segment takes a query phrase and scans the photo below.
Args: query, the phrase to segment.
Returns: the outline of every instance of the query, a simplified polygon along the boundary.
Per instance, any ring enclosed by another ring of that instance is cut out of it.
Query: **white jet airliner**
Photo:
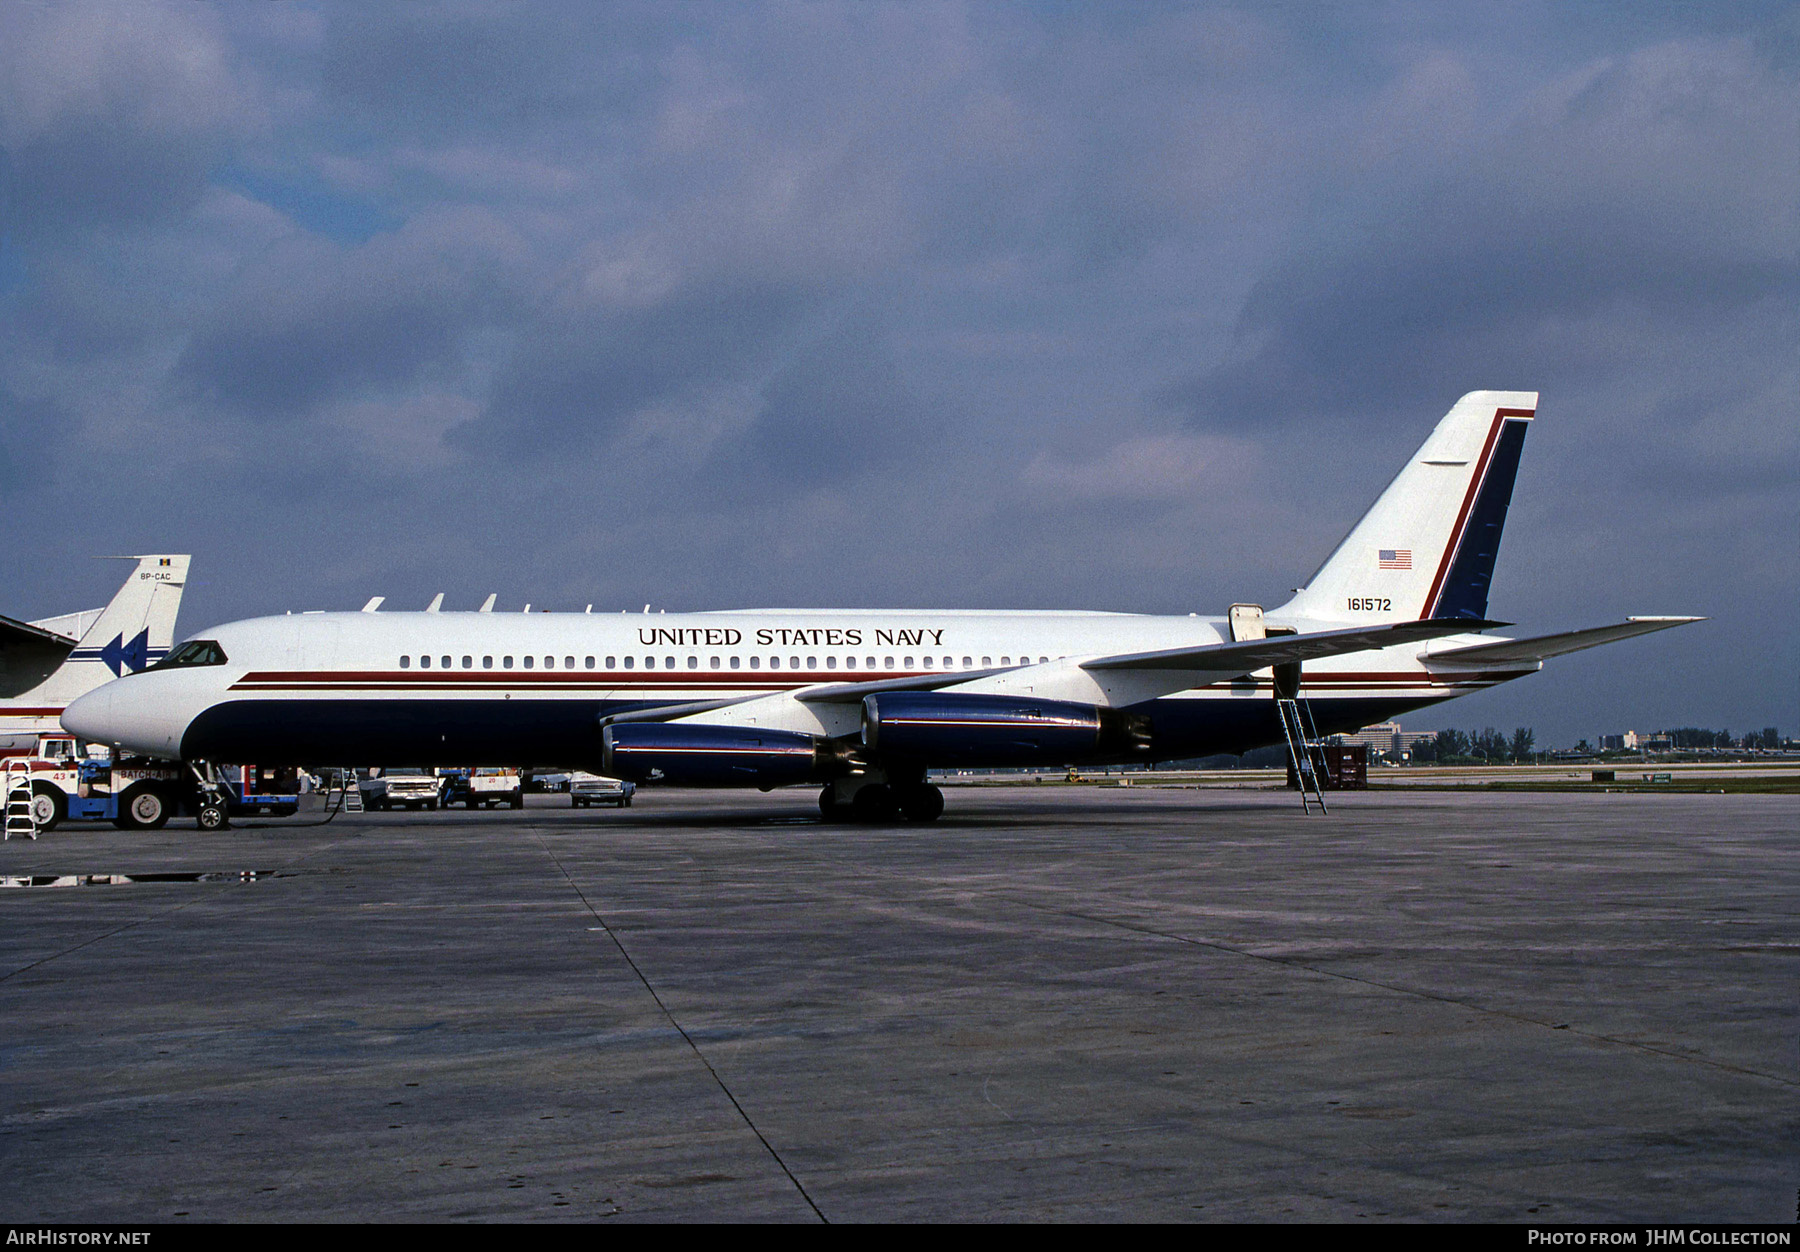
[[[1462,398],[1295,598],[1276,610],[1238,604],[1226,617],[1165,617],[1095,612],[942,612],[796,609],[634,615],[378,612],[291,615],[230,623],[185,643],[153,670],[112,682],[69,707],[63,719],[70,732],[154,756],[317,765],[399,761],[584,766],[643,783],[760,787],[821,783],[823,811],[930,820],[942,812],[942,793],[924,781],[928,768],[1075,764],[1186,758],[1283,742],[1285,697],[1307,702],[1319,734],[1348,731],[1538,670],[1545,658],[1698,619],[1659,617],[1517,641],[1482,635],[1496,553],[1536,393],[1477,391]]]
[[[27,623],[0,616],[0,753],[30,752],[40,736],[62,734],[60,717],[69,702],[124,674],[143,670],[168,655],[190,560],[188,554],[136,556],[137,565],[105,609]]]

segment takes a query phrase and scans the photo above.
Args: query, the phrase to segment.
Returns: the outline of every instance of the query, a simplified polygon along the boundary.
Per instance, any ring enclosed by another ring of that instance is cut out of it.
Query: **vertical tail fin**
[[[174,626],[190,563],[190,556],[155,554],[137,557],[137,566],[113,599],[97,617],[62,666],[28,696],[49,700],[70,700],[128,672],[140,671],[166,655],[172,645]]]
[[[1476,391],[1462,397],[1296,597],[1271,616],[1368,623],[1444,617],[1482,618],[1525,434],[1538,406],[1536,392]]]

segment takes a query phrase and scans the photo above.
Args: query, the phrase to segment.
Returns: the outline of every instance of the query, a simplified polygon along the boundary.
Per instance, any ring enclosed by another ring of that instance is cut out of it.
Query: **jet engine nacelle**
[[[625,723],[606,726],[603,731],[602,769],[611,776],[640,782],[695,786],[755,786],[764,788],[827,780],[845,773],[845,750],[831,741],[803,733],[746,727],[669,723]]]
[[[1056,764],[1149,751],[1149,720],[1143,716],[1085,704],[1010,696],[915,692],[890,692],[864,697],[863,741],[866,752],[892,758],[914,760],[933,766],[1022,766]]]

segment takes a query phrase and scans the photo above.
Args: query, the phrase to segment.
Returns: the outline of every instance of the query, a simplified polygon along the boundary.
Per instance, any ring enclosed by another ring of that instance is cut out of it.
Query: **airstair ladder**
[[[1315,749],[1320,747],[1315,727],[1305,702],[1294,698],[1277,697],[1277,703],[1292,764],[1301,794],[1304,812],[1310,814],[1314,802],[1322,815],[1328,812],[1322,792],[1322,786]]]
[[[29,760],[13,757],[6,760],[4,775],[5,809],[3,839],[8,840],[15,837],[36,839],[38,830]]]
[[[362,794],[358,785],[354,769],[345,768],[340,771],[340,782],[344,789],[342,804],[342,811],[350,813],[361,813],[365,811]]]

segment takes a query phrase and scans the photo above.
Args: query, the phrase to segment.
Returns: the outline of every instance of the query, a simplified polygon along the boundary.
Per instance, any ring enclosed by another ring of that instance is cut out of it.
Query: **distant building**
[[[1642,733],[1628,730],[1620,737],[1621,745],[1625,750],[1667,751],[1673,749],[1673,738],[1666,732],[1654,732]]]
[[[1386,722],[1370,726],[1352,734],[1344,734],[1332,737],[1338,742],[1345,745],[1360,745],[1366,747],[1371,755],[1395,754],[1402,750],[1400,745],[1403,732],[1399,722]]]
[[[1331,736],[1333,741],[1345,745],[1361,745],[1367,748],[1372,757],[1386,755],[1399,756],[1409,753],[1414,745],[1422,741],[1429,741],[1435,739],[1435,732],[1405,732],[1399,722],[1386,722],[1366,727],[1356,733]]]
[[[1627,735],[1614,734],[1610,735],[1603,734],[1596,736],[1596,742],[1600,751],[1614,751],[1623,750],[1628,747],[1626,741]]]

